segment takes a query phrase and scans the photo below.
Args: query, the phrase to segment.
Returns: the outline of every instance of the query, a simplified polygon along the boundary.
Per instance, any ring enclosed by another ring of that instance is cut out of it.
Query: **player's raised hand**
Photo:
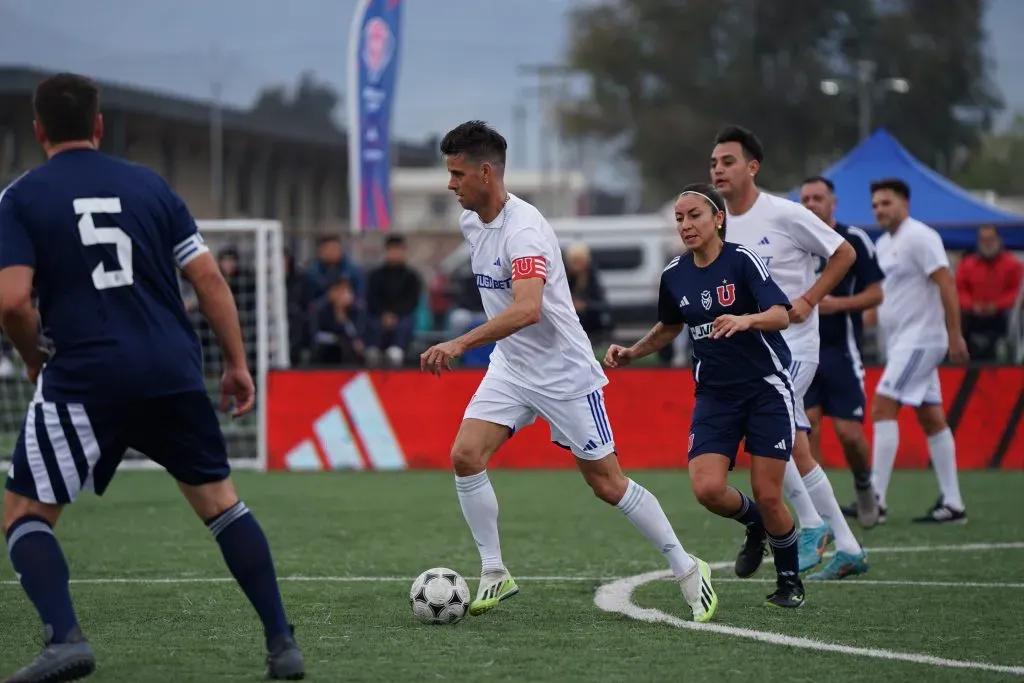
[[[246,367],[226,369],[222,378],[221,387],[220,408],[222,412],[227,412],[230,408],[233,399],[235,406],[231,416],[236,418],[249,412],[253,409],[255,402],[255,389],[252,377]]]
[[[460,343],[455,340],[451,340],[431,347],[421,354],[421,370],[430,372],[435,375],[439,376],[446,370],[450,371],[452,368],[451,364],[454,359],[462,355],[464,351]]]
[[[735,333],[749,330],[751,325],[751,320],[750,316],[744,315],[739,316],[731,315],[722,315],[715,319],[712,325],[712,331],[710,335],[712,339],[727,338],[731,337]]]
[[[604,364],[610,368],[616,368],[628,365],[633,359],[630,349],[619,345],[612,344],[609,348],[604,359]]]

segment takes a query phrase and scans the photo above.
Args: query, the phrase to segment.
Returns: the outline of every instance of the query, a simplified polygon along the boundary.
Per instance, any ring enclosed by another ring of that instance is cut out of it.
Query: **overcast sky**
[[[248,106],[261,88],[269,84],[291,84],[308,68],[343,92],[345,88],[348,31],[356,0],[138,0],[0,0],[0,64],[18,64],[83,71],[95,77],[206,99],[214,80],[223,80],[224,99],[241,106]],[[537,102],[521,89],[534,83],[516,72],[518,64],[558,61],[565,50],[568,7],[587,0],[406,0],[405,32],[394,128],[402,138],[421,139],[468,118],[485,118],[504,131],[513,131],[513,104],[519,99],[528,105],[529,164],[537,165]],[[1024,110],[1024,0],[992,0],[987,22],[996,69],[996,79],[1010,108]]]

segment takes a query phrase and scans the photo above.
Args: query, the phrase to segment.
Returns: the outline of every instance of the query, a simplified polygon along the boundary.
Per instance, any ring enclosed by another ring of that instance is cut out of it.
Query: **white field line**
[[[698,623],[682,619],[656,609],[643,608],[632,602],[632,595],[638,586],[667,577],[668,571],[657,571],[617,580],[598,587],[594,601],[596,606],[603,611],[621,614],[633,619],[650,623],[663,623],[679,628],[759,641],[771,645],[850,655],[858,657],[922,664],[944,668],[980,670],[1024,676],[1024,666],[1008,666],[965,660],[956,660],[927,655],[874,648],[861,648],[807,638],[713,623]],[[868,549],[869,553],[925,552],[929,550],[949,552],[964,552],[1023,548],[1024,543],[1000,543],[996,544],[969,544],[954,546],[876,548]],[[953,582],[905,582],[860,580],[855,585],[866,584],[895,585],[909,586],[941,584],[947,583],[953,587],[973,587],[968,584],[957,584]],[[855,582],[845,580],[838,582],[814,583],[815,587],[822,585],[847,585]],[[724,562],[713,565],[715,569],[732,565]],[[1023,584],[1003,584],[1007,586],[1019,587]],[[995,583],[984,587],[998,587]]]
[[[81,585],[170,585],[231,583],[235,580],[230,577],[105,577],[72,579],[70,583]],[[1003,543],[978,543],[955,545],[927,546],[901,546],[868,548],[868,553],[920,553],[932,551],[949,552],[962,552],[1024,549],[1024,542],[1007,542]],[[828,585],[855,585],[859,584],[965,588],[1024,588],[1024,584],[972,582],[968,583],[890,580],[855,580],[847,579],[840,582],[827,582]],[[340,583],[411,582],[414,577],[396,576],[314,576],[293,575],[279,577],[279,581],[293,583]],[[516,575],[517,581],[548,582],[608,582],[630,577],[585,575],[545,575],[523,576]],[[709,563],[713,570],[732,569],[732,560]],[[668,571],[647,573],[655,580],[671,578]],[[715,581],[757,581],[757,579],[734,579],[719,576]],[[20,584],[14,580],[2,580],[0,586]]]

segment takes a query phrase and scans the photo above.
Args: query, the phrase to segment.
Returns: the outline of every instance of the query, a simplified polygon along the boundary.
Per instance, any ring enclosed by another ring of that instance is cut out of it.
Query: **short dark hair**
[[[33,107],[36,120],[40,123],[48,142],[55,144],[67,142],[92,140],[95,132],[95,122],[99,112],[100,90],[89,78],[71,73],[60,73],[45,79],[37,85],[33,98]]]
[[[720,130],[715,139],[715,145],[731,142],[735,142],[739,144],[748,160],[755,160],[761,163],[764,158],[764,153],[762,144],[755,134],[749,130],[740,126],[730,125]]]
[[[871,182],[870,187],[871,194],[881,190],[889,190],[904,198],[906,200],[910,200],[911,192],[909,185],[901,179],[897,178],[885,178]]]
[[[709,204],[715,213],[727,213],[725,200],[712,184],[708,183],[693,183],[685,186],[681,191],[679,197],[684,194],[691,193],[702,195]],[[721,226],[718,231],[719,236],[724,240],[726,232],[726,217],[723,215],[723,221]]]
[[[829,178],[820,175],[816,175],[807,178],[802,181],[801,186],[814,183],[822,183],[828,188],[830,192],[835,193],[835,185]]]
[[[404,247],[406,243],[404,236],[397,234],[389,234],[385,239],[385,248],[396,247]]]
[[[485,122],[478,120],[471,120],[459,125],[447,133],[440,142],[440,151],[444,156],[462,155],[478,161],[486,161],[499,166],[504,166],[506,161],[507,141],[503,136]]]

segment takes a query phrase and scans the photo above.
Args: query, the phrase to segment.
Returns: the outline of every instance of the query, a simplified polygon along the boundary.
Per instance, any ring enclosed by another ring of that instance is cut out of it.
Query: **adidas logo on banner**
[[[329,469],[376,470],[406,470],[405,456],[367,373],[360,373],[344,385],[339,392],[341,401],[318,417],[313,423],[314,438],[306,439],[286,453],[284,458],[287,469],[291,471],[321,470],[325,460]]]

